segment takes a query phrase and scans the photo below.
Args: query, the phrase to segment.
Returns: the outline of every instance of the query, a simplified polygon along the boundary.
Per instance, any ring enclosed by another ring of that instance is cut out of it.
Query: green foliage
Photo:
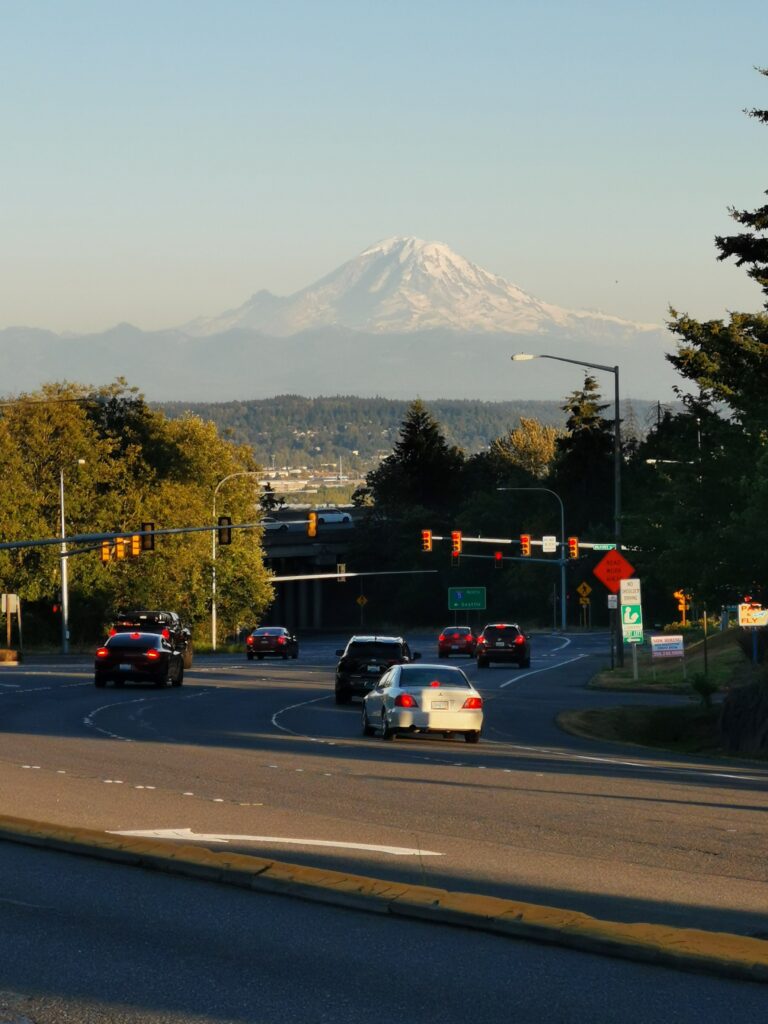
[[[211,522],[214,489],[220,480],[232,473],[254,473],[258,467],[249,448],[220,438],[214,425],[192,416],[171,420],[148,408],[142,397],[121,380],[95,391],[75,384],[50,384],[38,395],[22,396],[0,415],[0,455],[11,500],[0,506],[0,536],[9,541],[60,536],[60,479],[63,472],[67,535],[138,530],[143,522],[154,522],[156,529],[206,525]],[[154,553],[102,565],[96,551],[79,552],[71,543],[69,562],[70,626],[73,642],[93,640],[118,606],[174,607],[188,622],[201,623],[209,616],[211,581],[211,534],[195,533],[158,538]],[[259,531],[235,531],[234,544],[217,558],[219,620],[223,633],[251,620],[271,602],[271,589],[263,564]],[[60,592],[60,557],[56,546],[0,552],[0,587],[19,594],[26,605],[32,604],[27,640],[32,643],[56,632],[50,610]],[[230,479],[218,494],[218,507],[239,522],[254,521],[254,477],[243,476]]]
[[[694,672],[691,677],[691,688],[695,694],[697,694],[704,708],[710,708],[712,705],[712,698],[719,688],[718,684],[704,672]]]

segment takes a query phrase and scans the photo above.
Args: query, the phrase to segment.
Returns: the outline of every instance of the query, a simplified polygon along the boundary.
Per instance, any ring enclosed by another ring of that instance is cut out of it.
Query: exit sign
[[[453,587],[448,589],[448,609],[454,611],[486,610],[486,587],[471,587],[463,588]]]

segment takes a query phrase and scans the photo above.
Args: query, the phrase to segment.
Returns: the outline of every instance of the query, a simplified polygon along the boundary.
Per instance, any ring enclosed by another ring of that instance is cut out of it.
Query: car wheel
[[[291,656],[292,659],[295,660],[298,658],[298,648]]]
[[[246,652],[246,654],[247,660],[252,661],[254,657],[253,653],[251,652]]]
[[[464,734],[464,738],[467,743],[475,744],[479,742],[480,736],[480,731],[471,731]]]
[[[264,655],[263,654],[259,654],[256,656],[258,661],[260,661],[264,659]]]
[[[100,688],[104,688],[107,682],[106,678],[95,676],[94,683],[95,687]]]
[[[520,667],[526,669],[526,668],[530,668],[530,657],[525,659],[520,663]]]
[[[282,660],[288,660],[289,656],[288,652],[286,652],[282,654]]]
[[[155,688],[163,688],[167,687],[169,675],[167,668],[164,673],[155,680]]]
[[[183,684],[184,676],[184,666],[182,662],[178,669],[177,676],[172,682],[173,687],[179,687]]]
[[[447,658],[448,656],[448,654],[447,653],[439,652],[438,654],[439,658]]]
[[[487,659],[481,658],[477,658],[477,665],[478,669],[483,669],[489,667],[489,663]]]
[[[287,524],[283,524],[278,527],[278,529],[280,532],[289,530]]]
[[[122,678],[116,678],[114,681],[114,686],[117,688],[123,688],[125,684],[125,680]]]
[[[388,722],[384,713],[382,713],[381,722],[381,736],[384,741],[393,741],[395,737],[395,731],[390,727]]]
[[[364,736],[372,736],[375,734],[375,730],[370,724],[365,706],[363,704],[362,715],[362,732]]]
[[[338,705],[345,705],[350,703],[351,699],[349,692],[347,691],[336,689],[335,692],[335,703]]]

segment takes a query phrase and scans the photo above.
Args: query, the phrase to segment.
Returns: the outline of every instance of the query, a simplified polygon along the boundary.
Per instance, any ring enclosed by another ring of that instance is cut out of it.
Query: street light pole
[[[216,602],[217,586],[216,570],[217,538],[216,530],[212,528],[212,551],[211,555],[212,565],[211,594],[211,631],[212,649],[215,653],[217,647],[217,606]],[[216,498],[219,490],[223,484],[234,477],[245,476],[261,476],[260,471],[238,471],[227,475],[218,482],[214,490],[213,499],[212,523],[216,524]]]
[[[497,491],[534,491],[547,493],[553,495],[559,503],[560,509],[560,568],[561,628],[562,632],[566,633],[567,623],[566,580],[566,574],[564,512],[564,507],[561,497],[551,489],[540,487],[499,487]]]
[[[620,428],[619,365],[610,366],[555,355],[518,353],[511,356],[512,361],[526,361],[539,358],[565,362],[614,374],[614,439],[613,450],[614,472],[614,539],[616,551],[621,551],[621,437]],[[616,645],[618,666],[623,666],[623,650],[617,630]]]
[[[60,550],[61,570],[61,627],[62,653],[65,655],[69,653],[69,606],[68,583],[68,558],[66,540],[65,502],[64,479],[64,468],[60,467],[59,495],[60,503],[60,516],[61,546]],[[78,459],[76,464],[81,465],[85,463],[85,459]]]

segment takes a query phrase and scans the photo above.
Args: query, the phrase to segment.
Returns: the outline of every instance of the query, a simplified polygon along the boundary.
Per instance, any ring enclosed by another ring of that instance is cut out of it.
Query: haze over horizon
[[[1,327],[20,325],[83,334],[130,322],[149,332],[220,314],[260,289],[289,296],[378,240],[400,235],[441,240],[471,262],[560,308],[595,310],[638,323],[664,323],[670,305],[703,319],[761,307],[760,291],[737,267],[716,262],[713,237],[732,229],[728,206],[749,208],[762,195],[766,140],[742,110],[763,103],[764,82],[753,69],[765,63],[768,9],[756,0],[722,7],[671,1],[625,11],[604,0],[584,6],[501,2],[359,5],[348,0],[280,5],[234,0],[223,6],[168,0],[159,6],[143,0],[121,9],[80,0],[3,7],[1,113],[6,156],[4,161]]]

